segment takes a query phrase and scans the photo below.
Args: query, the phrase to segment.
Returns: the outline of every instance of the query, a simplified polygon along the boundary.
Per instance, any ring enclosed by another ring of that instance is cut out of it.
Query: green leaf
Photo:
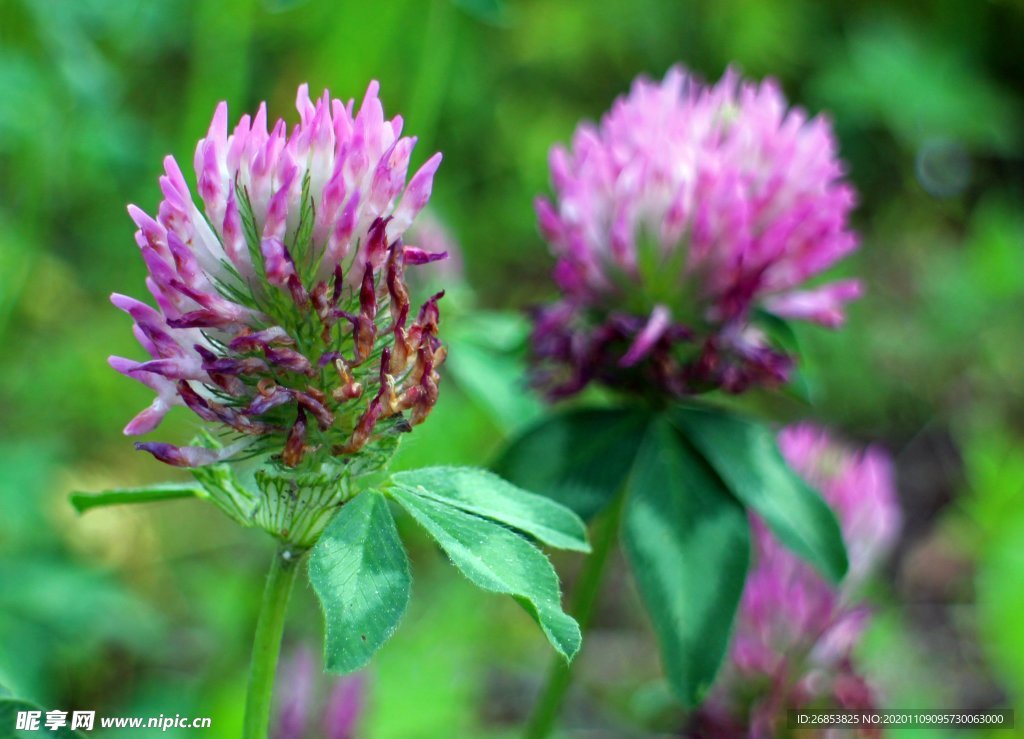
[[[570,508],[587,521],[604,509],[622,488],[651,416],[647,412],[631,409],[583,409],[552,416],[529,428],[512,443],[494,467],[497,473],[521,487],[546,496]]]
[[[636,583],[654,625],[670,687],[688,708],[699,704],[711,685],[728,646],[733,619],[740,600],[750,556],[749,525],[745,510],[701,459],[688,449],[674,428],[660,420],[649,429],[628,482],[622,532],[623,543]]]
[[[411,581],[408,560],[386,500],[377,490],[366,490],[344,505],[326,529],[311,552],[308,569],[310,581],[323,609],[326,624],[325,665],[331,672],[346,673],[362,668],[373,655],[395,632],[409,602]]]
[[[468,513],[400,486],[390,488],[391,494],[435,540],[447,554],[455,566],[472,582],[483,589],[513,596],[538,623],[556,650],[567,660],[571,660],[581,645],[581,633],[577,622],[562,611],[558,578],[548,558],[524,538],[500,525]]]
[[[845,575],[848,565],[846,552],[837,518],[825,501],[787,465],[780,452],[773,431],[751,420],[716,410],[689,407],[675,409],[672,414],[674,424],[717,472],[727,487],[740,501],[760,515],[782,543],[819,569],[828,578],[837,582]]]
[[[93,508],[114,505],[152,502],[192,497],[207,497],[204,491],[197,485],[189,484],[168,483],[134,488],[123,488],[94,493],[81,492],[77,491],[70,494],[69,499],[73,507],[80,513]]]
[[[590,552],[585,524],[577,515],[567,508],[543,496],[532,494],[513,485],[492,472],[468,467],[432,467],[397,473],[392,478],[393,483],[419,495],[501,523],[523,532],[552,547],[568,550]]]

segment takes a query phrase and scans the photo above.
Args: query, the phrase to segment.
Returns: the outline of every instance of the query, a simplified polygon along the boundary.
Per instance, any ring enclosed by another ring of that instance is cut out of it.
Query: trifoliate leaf
[[[435,540],[447,554],[455,566],[472,582],[483,589],[513,596],[539,624],[553,646],[566,660],[571,660],[581,645],[581,633],[576,621],[562,611],[558,577],[546,556],[523,537],[498,524],[399,486],[390,488],[391,494]]]
[[[363,667],[373,655],[395,632],[409,602],[411,581],[408,560],[386,500],[377,490],[366,490],[344,505],[328,526],[311,552],[308,569],[310,581],[323,609],[326,624],[325,665],[331,672],[348,673]]]
[[[393,483],[422,496],[498,522],[528,534],[542,542],[556,548],[586,552],[590,551],[585,525],[577,515],[567,508],[545,497],[527,492],[489,471],[466,467],[432,467],[397,473],[392,478]]]

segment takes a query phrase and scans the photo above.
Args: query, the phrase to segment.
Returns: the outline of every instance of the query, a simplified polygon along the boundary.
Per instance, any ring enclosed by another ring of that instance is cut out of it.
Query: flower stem
[[[243,738],[248,739],[267,739],[273,686],[289,599],[303,552],[297,551],[288,544],[281,544],[276,551],[268,574],[255,634],[245,710]]]
[[[618,532],[624,495],[619,495],[605,514],[604,519],[595,526],[593,550],[587,559],[584,568],[574,589],[570,610],[583,632],[587,630],[604,576],[608,560]],[[552,662],[545,685],[536,703],[524,734],[525,739],[544,739],[549,735],[555,724],[572,679],[572,666],[557,656]]]

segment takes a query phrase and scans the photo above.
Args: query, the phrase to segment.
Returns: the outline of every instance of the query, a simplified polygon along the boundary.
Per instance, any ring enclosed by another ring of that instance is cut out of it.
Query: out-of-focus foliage
[[[1019,52],[1024,13],[1019,2],[743,0],[713,2],[654,0],[391,0],[381,3],[316,0],[1,0],[0,5],[0,564],[0,684],[41,705],[129,714],[211,714],[219,735],[235,735],[268,542],[235,528],[211,508],[189,500],[74,515],[64,497],[67,491],[147,484],[167,476],[166,468],[133,453],[119,430],[150,393],[107,368],[105,355],[136,351],[127,319],[106,302],[110,291],[138,291],[144,274],[124,204],[156,205],[161,156],[171,152],[187,163],[217,101],[227,99],[234,117],[266,98],[274,115],[288,115],[298,82],[348,98],[380,78],[384,101],[420,139],[415,167],[435,149],[445,152],[432,203],[462,245],[470,291],[441,309],[452,361],[433,417],[403,444],[399,465],[481,463],[496,451],[508,430],[538,413],[517,376],[516,324],[478,316],[476,310],[522,309],[551,295],[550,260],[535,228],[531,199],[548,188],[547,147],[566,140],[580,118],[599,116],[641,71],[657,77],[679,60],[711,80],[734,62],[749,76],[777,75],[791,100],[832,114],[862,204],[856,216],[864,247],[843,270],[863,277],[868,289],[842,332],[799,329],[814,406],[789,397],[760,399],[785,418],[812,416],[852,436],[884,442],[896,455],[907,520],[905,539],[878,592],[885,611],[867,648],[889,706],[1024,706],[1020,622],[1024,493],[1015,482],[1024,440],[1024,69]],[[405,627],[370,666],[369,737],[483,736],[521,721],[547,655],[525,613],[472,592],[407,520],[398,520],[404,539],[416,547],[413,589],[433,590],[433,598],[414,598]],[[567,715],[571,725],[673,730],[681,716],[663,698],[654,648],[632,592],[613,571],[612,591],[579,662],[580,687]],[[301,591],[293,604],[290,639],[317,642],[321,627],[311,592]],[[180,413],[165,434],[187,438],[192,429]]]

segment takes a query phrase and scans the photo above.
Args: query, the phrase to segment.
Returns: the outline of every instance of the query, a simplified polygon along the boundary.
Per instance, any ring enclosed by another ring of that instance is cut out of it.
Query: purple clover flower
[[[655,390],[679,396],[721,387],[735,393],[757,384],[778,384],[788,379],[795,358],[773,344],[755,319],[761,310],[785,318],[807,320],[834,327],[843,323],[844,303],[860,295],[859,283],[850,279],[807,289],[803,284],[855,249],[858,242],[846,223],[856,196],[845,180],[829,121],[789,107],[776,82],[746,83],[731,69],[717,85],[705,87],[677,66],[659,83],[639,78],[597,126],[585,122],[577,129],[570,148],[554,147],[549,158],[555,197],[536,201],[540,227],[558,261],[553,276],[563,296],[537,312],[533,341],[539,384],[555,397],[572,395],[594,380],[625,390]]]
[[[125,434],[144,434],[154,430],[171,407],[183,404],[225,438],[224,443],[181,447],[159,442],[138,443],[137,447],[174,466],[197,467],[236,456],[266,454],[285,468],[316,468],[326,461],[346,458],[424,420],[438,398],[438,369],[446,354],[437,337],[439,292],[412,313],[404,269],[446,256],[403,244],[402,235],[428,201],[441,154],[435,154],[406,182],[414,138],[402,137],[402,118],[386,119],[373,81],[358,110],[325,94],[314,104],[303,84],[296,95],[300,122],[291,128],[281,119],[268,129],[265,103],[254,116],[244,115],[229,135],[226,103],[218,105],[208,135],[198,143],[195,156],[198,205],[175,159],[167,156],[160,184],[164,197],[154,218],[132,205],[128,209],[138,228],[136,239],[149,272],[146,283],[157,307],[115,293],[111,301],[133,318],[135,336],[151,359],[143,362],[111,356],[113,368],[155,390],[156,399],[127,425]]]
[[[778,440],[785,459],[807,481],[818,488],[838,516],[850,559],[849,575],[837,589],[777,541],[761,520],[753,519],[755,564],[748,576],[737,617],[731,651],[714,691],[696,718],[696,736],[767,738],[777,736],[789,708],[820,708],[868,709],[876,706],[871,686],[858,672],[851,654],[869,622],[870,610],[857,601],[858,591],[894,544],[902,521],[889,459],[883,451],[873,448],[857,453],[837,444],[827,433],[811,425],[803,424],[783,429]]]

